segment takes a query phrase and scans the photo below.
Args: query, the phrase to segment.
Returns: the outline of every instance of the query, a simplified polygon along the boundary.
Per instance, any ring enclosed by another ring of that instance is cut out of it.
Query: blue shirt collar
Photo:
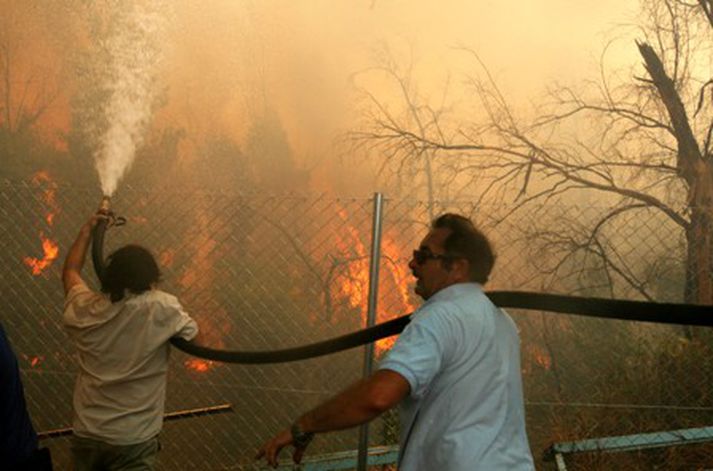
[[[460,297],[462,295],[474,289],[480,292],[483,292],[483,288],[481,284],[474,282],[466,282],[462,283],[457,283],[444,288],[437,292],[426,301],[424,305],[439,301],[444,301]]]

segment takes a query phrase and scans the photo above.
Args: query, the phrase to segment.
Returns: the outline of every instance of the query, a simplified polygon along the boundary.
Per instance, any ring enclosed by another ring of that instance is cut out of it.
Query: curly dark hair
[[[495,262],[495,255],[490,243],[485,235],[466,217],[452,213],[446,213],[435,219],[432,223],[432,229],[442,228],[449,229],[450,233],[444,243],[445,254],[450,258],[464,258],[469,262],[470,272],[470,280],[484,285],[488,279]],[[443,263],[450,264],[448,259]]]
[[[118,302],[124,298],[126,291],[136,294],[140,294],[151,289],[152,285],[160,280],[160,271],[154,257],[148,249],[138,245],[130,244],[118,249],[109,256],[101,281],[101,291],[108,294],[112,303]]]

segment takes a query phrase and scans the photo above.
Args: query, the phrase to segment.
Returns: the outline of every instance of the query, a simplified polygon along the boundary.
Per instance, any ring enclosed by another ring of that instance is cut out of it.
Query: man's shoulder
[[[65,297],[64,304],[64,308],[65,312],[69,310],[74,309],[80,312],[84,311],[96,313],[111,309],[112,304],[107,295],[91,288],[86,283],[82,282],[76,284],[70,288]]]
[[[102,293],[92,290],[85,283],[74,285],[66,295],[63,314],[63,324],[68,327],[81,328],[103,324],[113,318],[118,313],[119,309],[111,302],[107,296]]]
[[[157,289],[151,289],[135,297],[135,302],[144,303],[152,303],[170,305],[174,305],[179,303],[176,296],[164,291]]]
[[[466,310],[489,308],[493,305],[480,286],[474,283],[454,285],[444,289],[422,306],[422,310],[429,312],[459,312]]]
[[[70,300],[78,296],[86,296],[90,294],[94,294],[94,292],[84,281],[80,279],[80,281],[72,285],[67,292],[65,296],[65,301]]]
[[[173,314],[181,312],[183,309],[177,297],[167,292],[156,289],[152,289],[148,291],[133,297],[126,304],[133,305],[133,309],[149,309],[150,312],[157,314],[161,313],[166,314]]]
[[[455,326],[459,328],[465,324],[472,324],[475,320],[477,325],[479,320],[489,319],[499,308],[493,304],[480,287],[476,289],[468,289],[469,285],[465,285],[456,290],[450,290],[447,296],[440,296],[431,300],[422,306],[413,317],[413,320],[436,326]]]
[[[410,324],[424,328],[434,333],[440,332],[449,326],[454,323],[459,311],[458,305],[451,300],[437,300],[437,301],[426,303],[413,315]]]

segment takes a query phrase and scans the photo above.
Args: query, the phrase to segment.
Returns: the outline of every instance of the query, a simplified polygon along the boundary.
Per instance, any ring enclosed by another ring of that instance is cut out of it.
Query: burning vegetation
[[[48,171],[39,171],[32,176],[31,184],[40,190],[40,201],[42,202],[45,222],[48,227],[52,228],[54,224],[56,215],[60,212],[56,200],[56,195],[57,185],[50,175]],[[59,257],[59,247],[56,241],[46,236],[44,230],[40,229],[39,232],[43,254],[41,258],[27,256],[23,258],[23,263],[31,269],[31,273],[35,276],[41,275]]]

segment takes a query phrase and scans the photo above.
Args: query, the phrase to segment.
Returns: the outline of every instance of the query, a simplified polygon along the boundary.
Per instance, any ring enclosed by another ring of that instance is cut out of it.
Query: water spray
[[[106,22],[105,27],[98,28],[83,53],[81,80],[75,113],[83,118],[79,122],[78,131],[92,151],[103,195],[110,196],[114,194],[121,180],[131,167],[150,127],[154,111],[158,103],[160,88],[160,65],[164,56],[170,3],[165,0],[147,0],[140,2],[89,2],[90,12]]]
[[[162,48],[161,33],[165,21],[163,0],[151,0],[147,2],[131,4],[128,8],[121,2],[111,4],[105,13],[115,26],[106,30],[101,37],[94,52],[94,59],[107,57],[107,61],[95,61],[103,66],[91,70],[92,81],[88,83],[85,92],[90,97],[98,94],[106,97],[97,111],[92,108],[85,110],[92,119],[87,119],[85,132],[95,145],[94,157],[103,195],[97,213],[103,216],[97,223],[93,232],[92,257],[97,276],[102,280],[104,261],[102,254],[103,240],[107,227],[125,224],[125,219],[115,216],[111,209],[111,200],[120,180],[130,167],[135,157],[137,149],[142,143],[152,115],[152,106],[155,102],[157,65],[160,61]]]

